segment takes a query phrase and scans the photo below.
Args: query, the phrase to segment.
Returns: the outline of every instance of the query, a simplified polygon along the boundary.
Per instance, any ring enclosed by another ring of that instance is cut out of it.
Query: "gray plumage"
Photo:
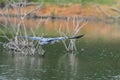
[[[61,37],[49,38],[37,37],[23,36],[19,36],[22,38],[35,41],[39,41],[37,42],[41,45],[49,44],[52,44],[56,42],[58,42],[62,40],[71,39],[78,39],[83,37],[85,35],[79,35],[81,36],[68,37]]]

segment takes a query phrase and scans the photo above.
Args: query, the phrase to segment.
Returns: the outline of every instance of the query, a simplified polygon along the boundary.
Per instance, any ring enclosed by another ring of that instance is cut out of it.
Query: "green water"
[[[81,40],[77,41],[77,46],[78,52],[71,53],[67,53],[65,50],[64,46],[60,43],[52,45],[47,45],[43,47],[45,49],[46,53],[45,57],[35,56],[22,56],[18,55],[14,56],[9,55],[7,51],[4,51],[4,49],[0,48],[0,80],[120,80],[120,42],[113,42],[95,41],[88,41]]]

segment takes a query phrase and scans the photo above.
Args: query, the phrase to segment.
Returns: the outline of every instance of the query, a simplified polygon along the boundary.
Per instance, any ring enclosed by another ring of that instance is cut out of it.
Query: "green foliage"
[[[112,4],[116,1],[114,0],[28,0],[29,2],[33,1],[31,2],[39,2],[52,3],[76,3],[87,4],[92,3],[105,4]]]
[[[0,2],[5,2],[5,0],[0,0]]]

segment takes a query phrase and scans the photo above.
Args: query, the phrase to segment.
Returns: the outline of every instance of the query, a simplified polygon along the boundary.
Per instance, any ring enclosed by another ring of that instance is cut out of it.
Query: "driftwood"
[[[13,4],[9,3],[1,2],[0,5],[1,10],[2,9],[6,7],[9,8],[21,7],[32,6],[36,6],[40,5],[40,3],[30,2],[29,3],[23,2],[18,2]]]
[[[4,8],[5,7],[5,3],[3,2],[0,3],[0,8]]]
[[[90,21],[94,22],[92,21],[96,22],[100,22],[104,20],[101,18],[100,18],[93,16],[83,17],[85,16],[62,16],[48,15],[44,16],[44,15],[39,16],[35,14],[27,14],[25,18],[28,19],[45,19],[56,20],[60,20],[73,21],[73,20],[78,21],[85,21],[92,22]],[[5,18],[10,17],[11,18],[16,17],[16,18],[20,17],[24,17],[24,15],[8,14],[0,14],[0,17],[7,17]]]
[[[116,12],[120,13],[120,10],[117,8],[111,7],[110,9],[115,12]]]

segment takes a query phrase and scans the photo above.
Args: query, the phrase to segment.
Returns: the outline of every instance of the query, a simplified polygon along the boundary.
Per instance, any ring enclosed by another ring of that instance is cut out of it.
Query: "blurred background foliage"
[[[76,3],[80,4],[78,3],[83,4],[88,4],[95,3],[100,4],[104,4],[113,5],[111,4],[116,3],[117,0],[25,0],[28,2],[38,2],[51,3],[51,4],[54,3]],[[20,2],[21,1],[26,1],[24,0],[0,0],[0,2],[12,1],[16,1]]]

